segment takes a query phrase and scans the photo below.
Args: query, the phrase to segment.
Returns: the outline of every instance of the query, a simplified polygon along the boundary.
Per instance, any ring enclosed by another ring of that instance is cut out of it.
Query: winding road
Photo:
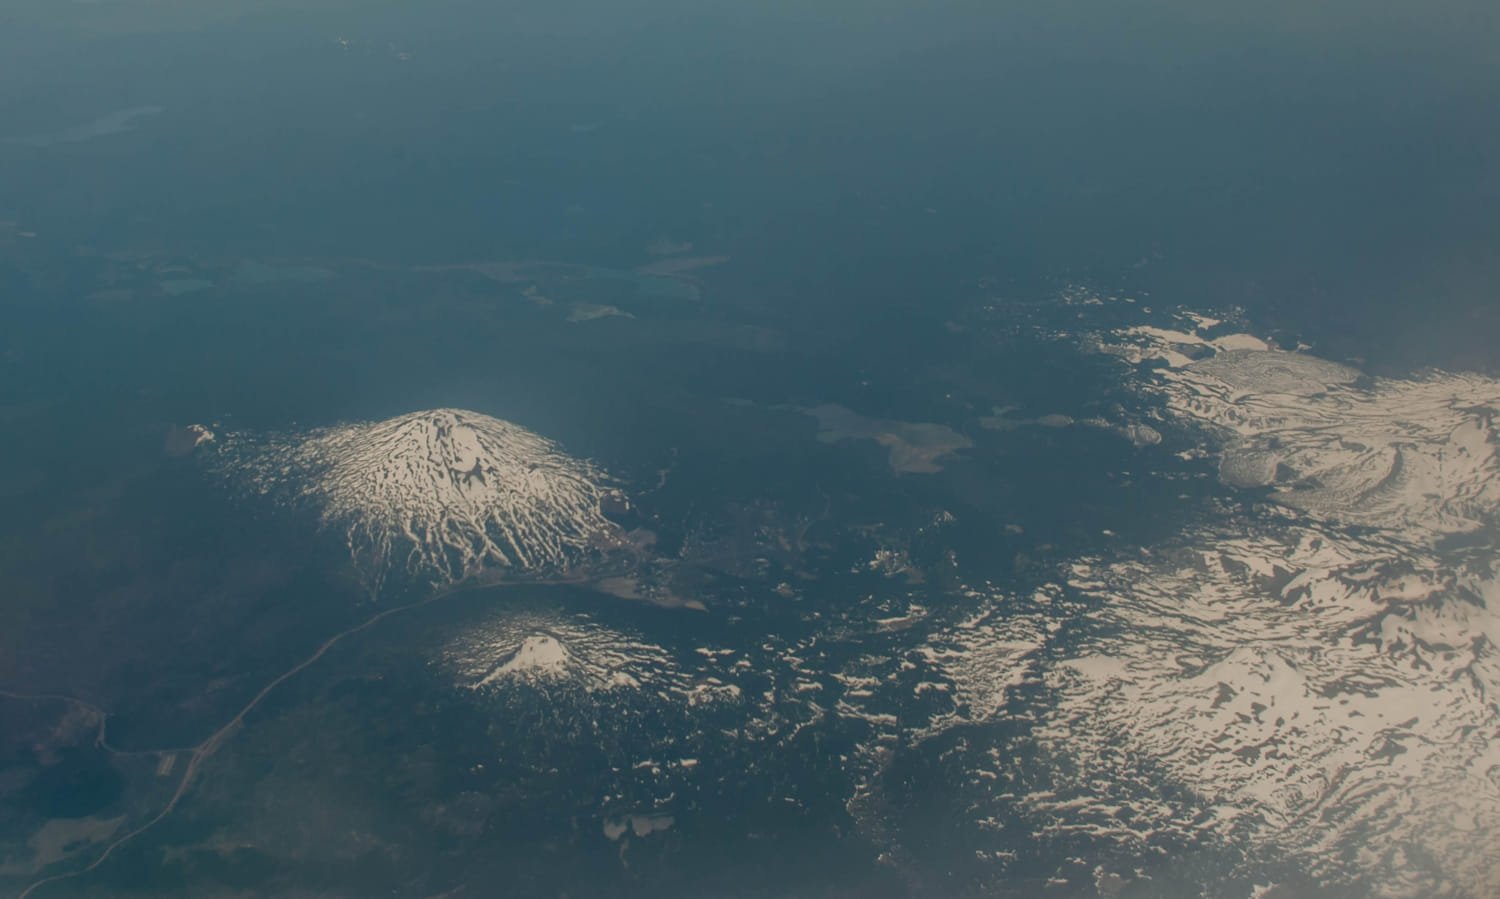
[[[384,610],[347,629],[328,638],[310,655],[265,685],[228,721],[195,746],[173,749],[130,751],[120,750],[108,745],[106,728],[108,713],[97,705],[71,696],[47,693],[31,694],[0,690],[0,697],[31,701],[63,701],[87,710],[99,718],[96,744],[110,753],[124,755],[163,755],[188,752],[189,758],[173,795],[157,814],[108,844],[100,855],[86,866],[76,870],[53,875],[34,881],[18,894],[18,899],[27,899],[46,885],[78,877],[97,869],[109,859],[115,850],[146,832],[168,817],[178,807],[203,764],[223,745],[249,714],[278,686],[314,664],[343,639],[368,629],[387,618],[431,604],[462,589],[456,587],[438,592],[418,601]]]

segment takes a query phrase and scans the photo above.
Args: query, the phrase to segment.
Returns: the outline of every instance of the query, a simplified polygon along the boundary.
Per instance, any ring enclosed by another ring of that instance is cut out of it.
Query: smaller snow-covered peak
[[[552,635],[543,633],[526,636],[509,658],[474,685],[480,687],[511,677],[536,678],[559,678],[565,676],[572,662],[572,655],[564,644]]]
[[[688,704],[737,696],[738,689],[722,684],[709,691],[662,647],[631,633],[607,626],[586,615],[553,611],[497,610],[491,618],[457,636],[442,650],[442,663],[453,672],[457,683],[477,691],[506,693],[511,687],[616,695],[622,692],[639,692]]]

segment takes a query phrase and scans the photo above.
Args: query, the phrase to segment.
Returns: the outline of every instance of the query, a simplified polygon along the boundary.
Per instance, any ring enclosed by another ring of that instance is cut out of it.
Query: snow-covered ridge
[[[1257,853],[1294,853],[1319,878],[1341,883],[1366,877],[1380,896],[1487,895],[1500,876],[1491,848],[1500,833],[1500,659],[1497,654],[1499,582],[1485,565],[1470,567],[1378,537],[1349,538],[1320,525],[1274,522],[1237,523],[1183,534],[1179,541],[1135,558],[1079,560],[1068,573],[1068,588],[1099,605],[1095,633],[1046,676],[1059,701],[1041,731],[1042,742],[1093,773],[1094,804],[1129,808],[1129,816],[1106,815],[1083,825],[1132,845],[1145,845],[1160,833],[1208,833],[1242,840]],[[1192,791],[1196,804],[1141,803],[1134,797],[1155,795],[1154,774],[1126,760],[1138,757]]]
[[[1109,813],[1069,825],[1140,848],[1167,834],[1227,837],[1270,859],[1297,857],[1317,879],[1388,896],[1489,896],[1500,885],[1500,739],[1500,567],[1490,534],[1500,515],[1500,381],[1475,374],[1429,372],[1408,379],[1376,378],[1302,352],[1286,352],[1250,335],[1212,336],[1219,322],[1184,314],[1181,329],[1130,326],[1096,337],[1092,345],[1135,365],[1127,376],[1168,427],[1197,434],[1229,487],[1269,489],[1270,504],[1242,517],[1190,527],[1161,547],[1076,561],[1063,579],[1069,592],[1096,609],[1085,639],[1045,672],[1056,702],[1039,731],[1044,745],[1091,774],[1066,791],[1036,800],[1038,810],[1102,808]],[[1195,801],[1160,801],[1157,786],[1163,775],[1189,790]],[[1473,533],[1457,551],[1444,538]]]
[[[1152,327],[1128,328],[1101,341],[1101,348],[1135,361],[1158,360],[1166,363],[1142,387],[1166,400],[1167,414],[1179,424],[1198,424],[1215,431],[1222,480],[1236,487],[1272,487],[1276,501],[1329,519],[1378,527],[1418,528],[1434,534],[1470,531],[1491,522],[1500,506],[1500,381],[1475,374],[1432,372],[1410,379],[1368,378],[1355,369],[1299,352],[1280,351],[1247,334],[1208,339],[1197,330],[1176,331]]]
[[[487,568],[535,571],[562,569],[614,541],[618,530],[603,514],[601,504],[609,492],[604,474],[589,462],[568,456],[555,443],[520,426],[478,413],[455,409],[435,409],[377,422],[359,422],[270,437],[235,435],[230,474],[246,479],[256,491],[292,502],[311,503],[324,526],[344,534],[352,559],[375,590],[390,573],[401,572],[420,582],[439,585],[457,582]]]

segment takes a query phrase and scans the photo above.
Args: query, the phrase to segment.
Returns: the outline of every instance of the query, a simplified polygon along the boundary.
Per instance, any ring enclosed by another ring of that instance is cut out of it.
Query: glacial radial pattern
[[[343,534],[357,568],[375,590],[393,573],[403,573],[419,582],[441,585],[456,582],[489,567],[529,572],[562,569],[615,540],[617,529],[602,513],[601,503],[609,492],[603,473],[590,463],[567,455],[553,442],[520,426],[468,410],[440,409],[409,414],[384,421],[348,424],[251,441],[237,461],[260,492],[313,505],[324,526]]]

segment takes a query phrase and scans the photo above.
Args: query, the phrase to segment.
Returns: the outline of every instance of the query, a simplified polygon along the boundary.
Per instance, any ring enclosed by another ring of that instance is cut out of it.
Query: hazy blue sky
[[[1214,5],[1174,2],[550,2],[12,2],[0,14],[0,136],[21,140],[1,147],[0,218],[16,216],[82,242],[158,237],[180,249],[236,246],[293,255],[394,255],[422,261],[527,253],[608,259],[667,233],[758,260],[769,285],[838,302],[866,277],[894,302],[954,268],[1107,279],[1148,259],[1150,285],[1186,302],[1239,302],[1351,341],[1345,349],[1408,366],[1440,362],[1493,366],[1494,286],[1500,273],[1500,62],[1493,50],[1500,27],[1493,4],[1474,2]],[[117,111],[160,106],[129,135],[36,147],[36,138],[70,134]]]

